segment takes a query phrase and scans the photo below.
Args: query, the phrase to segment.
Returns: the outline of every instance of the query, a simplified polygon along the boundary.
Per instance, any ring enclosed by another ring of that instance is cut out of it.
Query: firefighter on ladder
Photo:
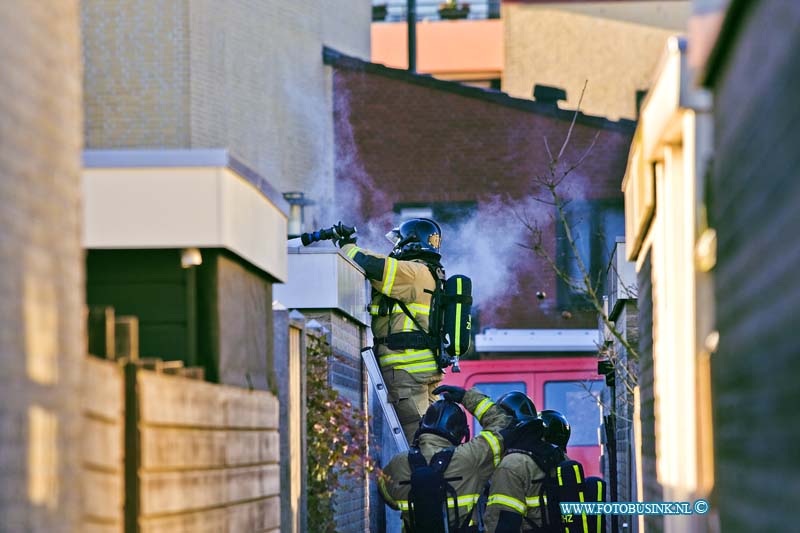
[[[431,337],[427,334],[432,295],[437,283],[431,270],[445,276],[440,260],[441,227],[434,221],[423,217],[406,221],[386,235],[394,246],[388,256],[357,247],[355,235],[345,235],[335,241],[344,253],[364,270],[372,286],[371,314],[375,351],[387,389],[388,396],[395,409],[407,440],[411,442],[428,407],[436,400],[432,392],[443,378],[434,356]]]

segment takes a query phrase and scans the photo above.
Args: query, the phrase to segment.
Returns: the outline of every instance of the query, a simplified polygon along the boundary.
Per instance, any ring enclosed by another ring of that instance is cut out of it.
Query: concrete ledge
[[[84,158],[87,165],[83,172],[83,243],[86,248],[112,249],[208,247],[228,249],[279,281],[287,280],[287,255],[286,251],[287,217],[284,202],[276,204],[249,179],[230,167],[231,160],[224,150],[181,151],[95,151],[85,153]]]
[[[159,167],[226,167],[235,172],[253,185],[284,214],[288,216],[289,206],[280,192],[275,189],[265,178],[233,156],[225,149],[106,149],[101,150],[83,150],[83,168],[136,168]]]

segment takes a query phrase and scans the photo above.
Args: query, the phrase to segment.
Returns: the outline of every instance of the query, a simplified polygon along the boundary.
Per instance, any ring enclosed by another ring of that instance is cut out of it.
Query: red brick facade
[[[565,319],[556,300],[556,280],[553,271],[531,251],[516,245],[528,235],[515,213],[527,212],[545,223],[546,243],[555,254],[555,234],[551,218],[554,208],[530,200],[535,189],[533,176],[547,172],[548,158],[544,143],[545,136],[553,150],[557,150],[567,133],[573,113],[556,109],[550,104],[510,98],[502,93],[473,88],[351,59],[326,50],[326,62],[334,67],[337,203],[343,216],[359,210],[361,218],[383,228],[393,223],[393,208],[399,203],[477,202],[479,223],[471,226],[478,236],[460,234],[457,239],[481,241],[480,234],[485,232],[492,240],[471,253],[506,255],[498,260],[513,263],[513,278],[508,280],[507,289],[491,296],[475,294],[481,305],[480,327],[547,328],[595,327],[592,318],[573,312],[573,319]],[[613,122],[580,114],[563,160],[576,161],[599,133],[594,149],[581,167],[567,178],[568,195],[577,199],[618,199],[633,130],[632,122]],[[457,272],[447,265],[472,259],[445,257],[443,261],[450,274]],[[542,289],[549,297],[539,301],[534,295]],[[476,293],[481,290],[481,279],[474,280]],[[496,275],[486,271],[477,277]],[[443,240],[455,238],[445,232]]]

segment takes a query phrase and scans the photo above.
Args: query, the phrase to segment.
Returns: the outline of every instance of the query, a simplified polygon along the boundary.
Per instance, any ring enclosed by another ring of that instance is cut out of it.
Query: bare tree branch
[[[561,228],[564,241],[567,245],[566,257],[573,261],[578,275],[574,277],[549,253],[543,243],[544,233],[540,224],[518,217],[532,237],[532,244],[518,244],[523,248],[531,250],[544,261],[557,277],[573,292],[584,295],[606,331],[607,342],[598,347],[598,354],[608,359],[614,369],[615,379],[618,384],[620,398],[612,398],[614,413],[619,399],[626,405],[632,401],[633,392],[638,383],[636,364],[640,358],[638,352],[614,322],[610,320],[603,304],[603,296],[600,292],[604,275],[608,273],[610,268],[617,269],[614,263],[596,273],[584,261],[579,248],[580,234],[577,228],[581,220],[571,220],[567,210],[570,201],[562,196],[560,189],[568,176],[586,162],[597,145],[599,132],[595,134],[589,145],[576,161],[568,165],[564,164],[563,158],[570,143],[588,84],[588,79],[584,84],[579,100],[563,142],[554,158],[547,136],[542,138],[549,161],[547,172],[543,175],[536,174],[531,178],[535,188],[532,197],[537,203],[556,208],[548,214],[551,222]],[[601,398],[587,389],[599,403]],[[629,295],[633,292],[626,288]]]
[[[547,153],[548,155],[548,159],[551,163],[554,159],[551,150],[549,146],[548,140],[546,136],[543,136],[544,145]]]
[[[567,134],[556,159],[558,161],[560,161],[567,146],[568,145],[578,116],[588,83],[588,78],[584,84],[581,93],[576,110],[575,111],[569,128]]]

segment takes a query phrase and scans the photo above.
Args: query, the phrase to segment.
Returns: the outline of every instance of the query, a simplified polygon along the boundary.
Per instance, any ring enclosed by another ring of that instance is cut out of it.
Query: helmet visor
[[[401,239],[401,234],[399,228],[395,228],[385,234],[386,239],[393,244],[391,246],[397,246]]]

